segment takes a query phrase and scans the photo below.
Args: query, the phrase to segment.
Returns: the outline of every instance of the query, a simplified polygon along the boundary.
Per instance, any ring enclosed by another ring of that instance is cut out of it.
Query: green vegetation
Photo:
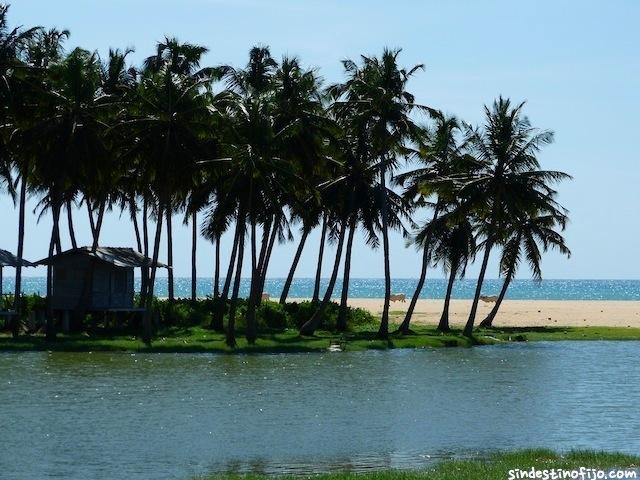
[[[450,460],[442,462],[430,469],[411,471],[379,471],[367,473],[336,473],[300,476],[288,475],[275,477],[257,474],[237,475],[229,474],[198,477],[198,480],[217,480],[221,479],[240,480],[261,480],[271,478],[282,480],[300,480],[304,479],[323,480],[508,480],[510,469],[524,470],[549,470],[553,469],[578,470],[582,467],[604,471],[608,474],[612,470],[636,469],[640,467],[640,457],[616,453],[576,451],[561,455],[548,450],[525,450],[520,452],[494,454],[484,459],[462,460]]]
[[[327,305],[324,325],[311,336],[300,336],[299,327],[317,307],[316,302],[287,303],[263,302],[256,310],[258,333],[255,342],[250,343],[244,338],[239,338],[235,349],[226,344],[225,332],[209,328],[210,318],[217,309],[217,300],[209,299],[193,303],[187,299],[173,302],[154,300],[154,308],[158,313],[159,326],[153,342],[145,343],[140,339],[136,319],[121,319],[117,322],[99,321],[90,317],[86,320],[87,328],[81,333],[61,335],[49,340],[42,334],[22,335],[16,338],[0,334],[0,350],[27,351],[31,350],[72,351],[199,352],[299,352],[337,350],[352,351],[372,349],[460,347],[512,342],[574,340],[640,340],[640,328],[604,327],[579,327],[479,328],[473,337],[464,336],[460,330],[453,329],[445,333],[432,326],[417,325],[407,333],[400,333],[395,324],[391,324],[392,333],[385,339],[380,339],[377,333],[379,321],[368,312],[357,308],[348,308],[346,314],[349,328],[345,332],[337,329],[340,306],[333,301]],[[238,331],[243,332],[246,327],[244,320],[247,306],[246,300],[238,299]],[[36,297],[29,297],[28,307],[43,300]],[[396,318],[394,312],[390,312],[392,318]]]

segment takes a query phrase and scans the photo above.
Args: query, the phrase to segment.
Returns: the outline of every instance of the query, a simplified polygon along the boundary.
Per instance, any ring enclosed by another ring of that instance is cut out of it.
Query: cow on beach
[[[395,302],[395,301],[399,301],[405,303],[406,301],[406,294],[402,293],[397,293],[390,295],[390,301]]]
[[[482,295],[478,298],[484,302],[489,303],[494,303],[497,301],[498,297],[498,296],[495,295],[491,296],[486,296]]]

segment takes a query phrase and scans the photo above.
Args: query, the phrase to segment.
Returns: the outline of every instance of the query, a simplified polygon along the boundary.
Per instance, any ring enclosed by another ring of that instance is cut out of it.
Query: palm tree
[[[144,60],[143,71],[152,74],[162,73],[169,75],[184,78],[191,82],[205,81],[200,86],[219,76],[220,72],[215,69],[208,68],[200,69],[200,63],[203,55],[208,52],[208,48],[198,45],[179,42],[177,38],[166,38],[157,44],[156,53]],[[167,251],[168,277],[168,293],[169,303],[173,302],[175,297],[174,288],[173,259],[173,231],[172,218],[173,214],[180,210],[180,205],[184,205],[189,187],[187,182],[183,189],[175,189],[172,194],[169,205],[164,210],[167,227]],[[194,246],[196,241],[197,228],[194,224],[192,231]],[[197,217],[193,216],[193,221],[197,221]]]
[[[495,244],[500,244],[506,234],[508,225],[528,211],[537,211],[541,214],[560,209],[553,197],[555,192],[549,185],[570,177],[562,172],[542,170],[536,155],[542,147],[553,142],[553,133],[549,131],[539,131],[532,127],[527,117],[523,115],[524,102],[513,107],[508,99],[500,97],[491,108],[485,107],[485,125],[483,130],[466,126],[467,143],[471,152],[482,165],[479,172],[458,178],[465,183],[460,190],[460,195],[463,199],[460,210],[461,215],[476,214],[480,220],[484,249],[479,275],[470,313],[463,334],[470,337],[472,333],[479,299],[490,254]]]
[[[332,86],[332,92],[338,108],[350,110],[352,128],[362,143],[369,143],[371,155],[370,162],[377,162],[381,189],[380,210],[385,276],[385,297],[383,311],[378,336],[386,339],[388,335],[389,309],[391,290],[391,281],[388,232],[389,224],[386,192],[387,173],[393,173],[398,164],[398,159],[406,153],[405,142],[410,139],[416,138],[418,129],[410,116],[414,110],[427,110],[416,104],[414,97],[406,88],[409,79],[424,66],[418,65],[408,70],[399,67],[397,61],[400,51],[385,49],[380,58],[362,56],[362,65],[358,66],[355,62],[348,60],[343,62],[348,78],[344,84]]]
[[[392,228],[400,230],[406,235],[408,234],[403,226],[403,222],[410,222],[409,216],[410,206],[403,198],[377,181],[379,165],[366,163],[370,157],[365,145],[356,141],[357,137],[349,134],[347,122],[340,121],[344,135],[335,139],[331,150],[335,158],[342,166],[337,177],[319,186],[324,205],[331,205],[332,210],[331,215],[339,219],[335,223],[341,226],[338,235],[338,246],[331,278],[323,299],[314,315],[301,327],[301,334],[310,335],[321,325],[326,307],[330,300],[335,283],[345,239],[346,245],[343,280],[340,305],[337,322],[337,330],[347,329],[347,306],[352,250],[355,232],[360,226],[366,234],[366,243],[376,249],[379,245],[378,233],[382,231],[381,214],[383,208],[387,209],[386,215]],[[388,199],[384,204],[382,198]],[[385,187],[385,193],[380,192]]]
[[[145,294],[146,308],[144,323],[144,340],[149,341],[151,336],[150,321],[150,311],[158,259],[163,219],[170,217],[170,213],[178,203],[176,199],[183,195],[183,187],[199,168],[198,162],[206,159],[205,143],[202,139],[208,136],[211,116],[204,88],[213,80],[206,74],[184,75],[173,72],[173,64],[164,64],[157,70],[149,69],[144,72],[136,89],[136,101],[130,108],[130,117],[119,125],[123,142],[132,146],[126,153],[126,157],[137,161],[136,170],[142,181],[149,186],[154,204],[156,227],[150,276]]]
[[[281,294],[280,303],[284,304],[309,233],[317,226],[322,215],[319,192],[316,186],[325,181],[329,173],[329,160],[326,154],[326,141],[333,133],[336,125],[326,113],[324,102],[325,98],[321,90],[321,82],[314,70],[306,70],[301,67],[297,58],[284,57],[275,73],[273,81],[274,122],[276,130],[286,129],[284,140],[280,142],[281,156],[290,162],[295,172],[294,182],[286,187],[284,201],[289,207],[292,220],[297,218],[301,223],[301,237],[290,269]]]
[[[426,128],[412,157],[418,159],[422,164],[419,168],[396,176],[395,183],[404,187],[404,196],[416,206],[428,205],[429,197],[436,196],[432,206],[433,213],[431,223],[437,223],[439,215],[448,212],[456,202],[456,184],[450,180],[451,175],[470,174],[477,165],[473,158],[463,152],[458,140],[460,125],[456,118],[433,111],[434,124],[432,128]],[[422,250],[422,261],[419,279],[404,319],[398,330],[402,334],[408,333],[411,319],[425,282],[432,245],[432,229],[427,224],[422,230],[417,244]]]
[[[11,168],[15,167],[20,181],[19,200],[19,218],[17,255],[18,259],[15,278],[14,308],[19,315],[21,306],[20,298],[22,291],[22,264],[24,247],[25,225],[25,212],[29,165],[23,161],[23,157],[19,154],[19,150],[13,150],[10,144],[11,131],[20,127],[21,121],[29,119],[28,115],[23,115],[26,102],[24,101],[25,85],[21,80],[25,75],[29,66],[25,54],[26,47],[39,30],[37,27],[24,30],[20,28],[10,29],[8,25],[8,5],[0,5],[0,176],[6,183],[9,193],[14,194],[14,184],[11,180]],[[14,336],[18,333],[17,322],[13,322],[12,329]]]
[[[563,231],[568,220],[564,211],[555,211],[549,214],[539,215],[534,213],[519,220],[508,227],[507,238],[502,249],[500,264],[500,270],[504,279],[502,288],[493,308],[484,320],[479,325],[483,327],[491,327],[509,286],[522,260],[523,256],[532,272],[534,280],[542,280],[541,262],[542,254],[550,248],[555,249],[570,258],[571,252],[567,247],[563,237],[554,229],[559,227]]]
[[[61,251],[59,220],[62,207],[76,196],[81,186],[87,192],[110,192],[105,175],[110,176],[116,170],[104,141],[104,136],[107,126],[104,121],[106,107],[99,102],[100,72],[97,56],[85,50],[76,49],[58,63],[49,63],[46,72],[46,77],[42,77],[41,90],[32,123],[16,133],[22,150],[33,170],[33,187],[42,197],[39,204],[42,213],[51,210],[53,221],[49,255]],[[48,335],[54,335],[51,314],[49,310]],[[49,274],[47,292],[51,294],[51,279]]]
[[[324,109],[319,89],[319,81],[313,71],[302,69],[296,59],[285,58],[279,68],[266,47],[253,47],[247,66],[244,70],[228,69],[226,76],[229,88],[237,95],[238,100],[233,108],[229,141],[233,148],[230,154],[237,164],[233,169],[244,173],[251,181],[240,190],[233,187],[225,192],[238,192],[238,205],[244,202],[246,209],[251,252],[251,285],[247,308],[246,335],[249,342],[254,342],[256,337],[255,307],[259,302],[275,242],[291,238],[286,206],[311,193],[309,201],[313,202],[313,192],[308,188],[322,173],[325,160],[323,156],[324,139],[333,124],[324,117]],[[257,228],[261,224],[262,240],[258,251]],[[253,196],[252,201],[239,199],[249,194]]]

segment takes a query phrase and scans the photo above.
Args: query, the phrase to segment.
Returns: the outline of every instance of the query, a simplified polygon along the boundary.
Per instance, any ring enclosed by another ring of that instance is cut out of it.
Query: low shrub
[[[256,314],[259,328],[273,329],[277,329],[281,330],[289,327],[289,318],[284,306],[276,302],[267,301],[263,301],[257,309]]]
[[[284,307],[288,317],[288,327],[298,329],[308,320],[309,320],[317,308],[318,304],[317,302],[304,301],[299,303],[295,302],[287,303]]]
[[[288,327],[299,329],[304,323],[310,319],[317,309],[319,304],[316,302],[305,301],[298,303],[294,302],[286,304],[285,309],[289,317]],[[364,309],[347,307],[347,327],[360,326],[375,323],[375,319],[371,313]],[[335,330],[339,311],[339,304],[335,302],[329,302],[326,307],[323,322],[320,328],[328,330]]]

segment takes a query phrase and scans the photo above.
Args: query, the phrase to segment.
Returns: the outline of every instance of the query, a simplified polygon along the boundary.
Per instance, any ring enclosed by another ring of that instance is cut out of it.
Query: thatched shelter
[[[124,311],[134,309],[134,268],[150,268],[152,264],[151,259],[130,248],[98,247],[95,251],[89,246],[66,251],[35,263],[35,265],[52,265],[52,289],[51,308],[58,310],[73,310],[82,303],[88,311]],[[157,263],[158,267],[168,268],[165,264]]]

